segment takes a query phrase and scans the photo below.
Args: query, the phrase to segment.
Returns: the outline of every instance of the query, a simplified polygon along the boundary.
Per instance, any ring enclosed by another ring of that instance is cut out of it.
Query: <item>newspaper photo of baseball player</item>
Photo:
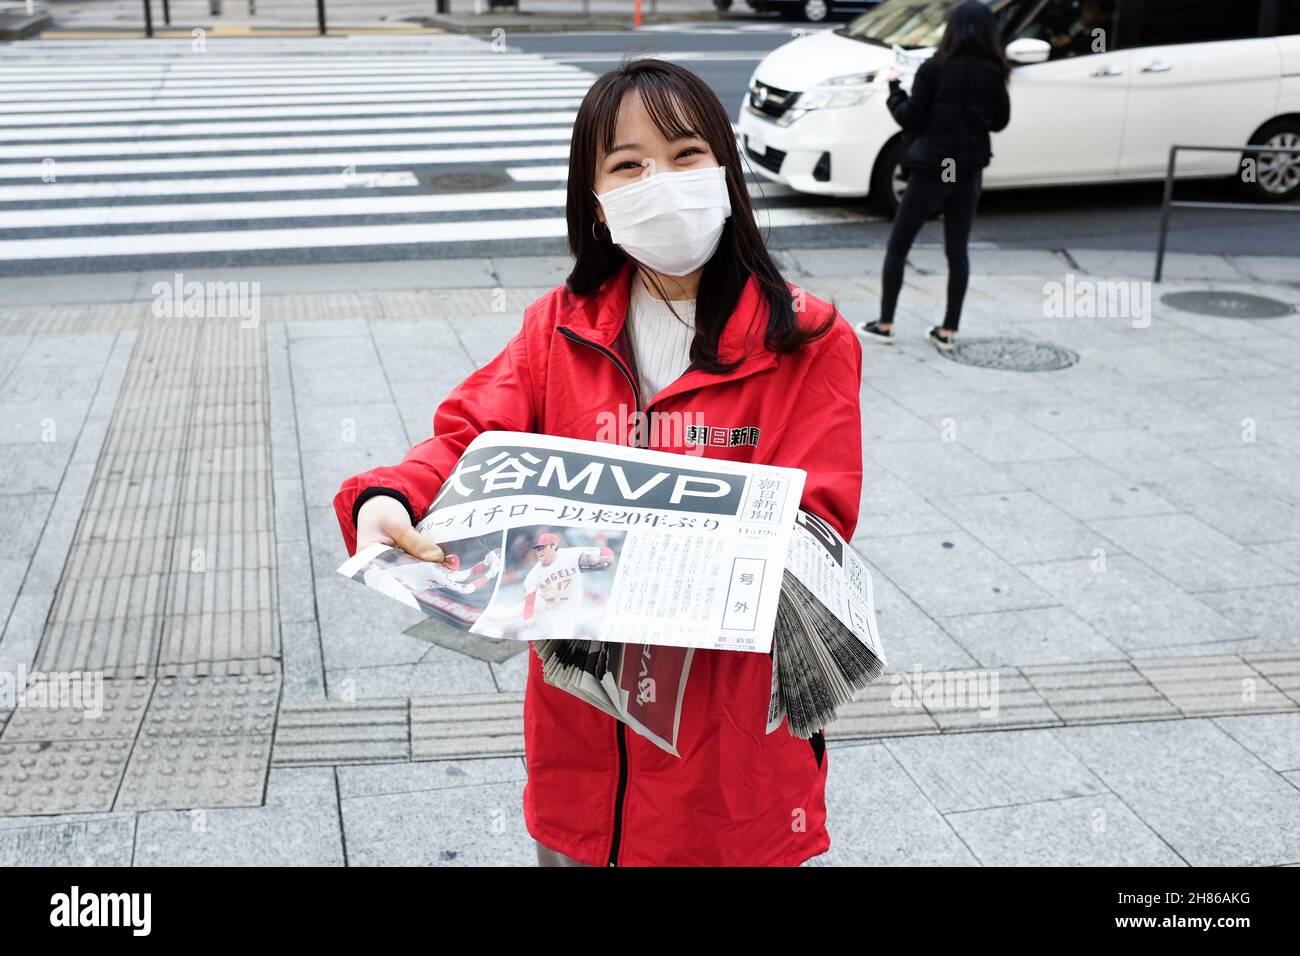
[[[531,526],[506,531],[505,556],[500,585],[489,609],[472,630],[480,634],[526,640],[601,639],[601,622],[614,578],[617,553],[625,535],[620,533],[582,529]]]
[[[484,536],[439,544],[445,556],[441,563],[422,561],[394,548],[383,551],[353,575],[355,579],[412,607],[420,609],[433,616],[442,616],[462,625],[476,621],[490,602],[502,565],[502,534]]]

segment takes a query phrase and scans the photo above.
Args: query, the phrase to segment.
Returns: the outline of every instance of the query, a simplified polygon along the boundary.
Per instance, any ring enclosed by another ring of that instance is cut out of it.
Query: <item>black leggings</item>
[[[967,245],[982,184],[982,169],[973,176],[959,176],[955,182],[945,182],[938,174],[917,172],[912,173],[896,214],[888,244],[882,275],[881,324],[892,323],[899,293],[903,280],[906,258],[917,235],[927,220],[942,209],[945,252],[948,264],[947,307],[943,327],[954,332],[958,329],[962,306],[969,278]]]

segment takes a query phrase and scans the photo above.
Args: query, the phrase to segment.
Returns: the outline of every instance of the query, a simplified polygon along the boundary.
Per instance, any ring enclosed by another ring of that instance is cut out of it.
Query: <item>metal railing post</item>
[[[1163,196],[1154,283],[1162,282],[1163,264],[1165,256],[1175,174],[1177,153],[1179,149],[1179,145],[1172,145],[1170,150]]]
[[[1173,144],[1170,149],[1161,214],[1154,282],[1159,283],[1162,279],[1169,221],[1172,208],[1233,209],[1257,212],[1300,212],[1300,203],[1246,203],[1191,201],[1174,201],[1172,197],[1177,151],[1220,152],[1248,154],[1270,153],[1300,155],[1300,147],[1288,147],[1252,144],[1243,147]]]
[[[145,30],[147,38],[152,38],[154,34],[151,6],[150,0],[144,0],[144,10]]]
[[[316,4],[317,8],[318,24],[319,34],[324,36],[327,30],[326,19],[325,0],[317,0]]]
[[[165,25],[169,26],[171,25],[170,6],[170,0],[163,0],[163,13]]]

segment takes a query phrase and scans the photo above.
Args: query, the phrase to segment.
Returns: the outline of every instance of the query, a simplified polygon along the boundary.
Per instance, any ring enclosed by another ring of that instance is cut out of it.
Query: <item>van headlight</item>
[[[777,120],[777,125],[788,126],[809,112],[815,110],[852,107],[861,105],[876,93],[878,88],[873,84],[876,73],[872,72],[835,77],[799,95],[792,107]]]

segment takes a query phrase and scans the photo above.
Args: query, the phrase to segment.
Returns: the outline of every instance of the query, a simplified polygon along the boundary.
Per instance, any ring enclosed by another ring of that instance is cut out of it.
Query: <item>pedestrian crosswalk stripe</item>
[[[567,158],[569,148],[567,142],[558,145],[446,148],[442,149],[304,153],[270,155],[223,156],[147,159],[73,160],[55,161],[56,176],[109,176],[216,171],[296,169],[424,165]],[[39,163],[15,162],[0,164],[0,179],[39,180],[49,168]]]
[[[273,151],[337,148],[369,148],[495,142],[533,142],[559,140],[569,141],[572,126],[561,126],[490,129],[461,129],[392,133],[354,133],[327,135],[271,136],[166,140],[114,143],[108,147],[119,157],[209,153]],[[99,143],[35,143],[0,148],[0,160],[13,159],[52,158],[101,155],[106,147]]]
[[[430,92],[331,95],[327,94],[283,96],[274,97],[272,103],[281,106],[316,106],[323,103],[346,104],[382,104],[390,106],[394,104],[435,100],[453,101],[466,93],[458,91]],[[266,103],[267,97],[249,96],[174,103],[192,109],[202,106],[253,106]],[[13,122],[9,117],[27,113],[52,114],[52,104],[28,103],[11,103],[0,109],[0,121]],[[490,99],[496,96],[527,96],[526,87],[521,87],[518,92],[511,92],[512,88],[505,88],[495,91],[490,90],[468,91],[478,99]],[[147,109],[155,100],[141,99],[120,101],[113,105],[114,109]],[[62,105],[67,109],[96,109],[93,101],[70,101]],[[542,96],[554,96],[566,90],[549,87],[534,92]],[[573,94],[580,95],[582,90],[576,87]]]
[[[229,121],[218,124],[206,123],[77,125],[5,131],[5,140],[10,143],[33,140],[50,143],[62,140],[85,141],[84,146],[106,148],[103,144],[87,142],[91,140],[130,140],[171,139],[186,136],[212,137],[217,135],[262,133],[273,135],[333,131],[397,129],[408,130],[459,127],[482,122],[479,118],[453,114],[440,116],[354,117],[339,119]],[[541,112],[492,112],[491,123],[495,126],[565,124],[570,129],[576,116],[576,110]]]
[[[390,171],[344,175],[339,170],[325,174],[303,175],[277,175],[246,177],[220,177],[204,179],[166,179],[89,182],[57,182],[12,186],[0,186],[0,202],[48,201],[53,202],[77,199],[135,198],[157,196],[309,191],[410,187],[419,185],[419,179],[410,171]]]
[[[0,125],[6,126],[6,137],[18,122],[29,128],[56,124],[81,123],[136,122],[142,120],[216,120],[258,117],[302,116],[304,111],[300,106],[250,106],[242,108],[208,108],[107,110],[88,112],[52,112],[41,115],[24,115],[18,120],[0,110]],[[581,101],[581,94],[557,97],[547,92],[522,90],[509,94],[509,98],[488,99],[476,94],[474,99],[403,103],[399,109],[383,110],[363,105],[340,105],[338,99],[327,105],[312,105],[311,116],[368,116],[378,112],[412,115],[486,113],[497,110],[538,109],[577,106]]]
[[[423,98],[435,95],[447,98],[476,93],[487,95],[500,91],[536,89],[541,81],[537,79],[476,81],[392,83],[359,91],[352,83],[335,86],[302,85],[281,90],[262,90],[257,87],[245,87],[215,95],[185,91],[157,90],[139,101],[126,100],[136,106],[167,101],[183,101],[176,104],[189,106],[210,105],[218,106],[269,100],[284,103],[310,103],[343,95],[345,102],[384,102],[393,94],[406,94],[396,99]],[[51,108],[92,109],[96,103],[120,101],[110,90],[100,97],[83,90],[69,96],[36,93],[0,94],[0,108],[6,112],[43,112]],[[551,94],[586,89],[590,82],[578,79],[545,83],[545,90]]]

